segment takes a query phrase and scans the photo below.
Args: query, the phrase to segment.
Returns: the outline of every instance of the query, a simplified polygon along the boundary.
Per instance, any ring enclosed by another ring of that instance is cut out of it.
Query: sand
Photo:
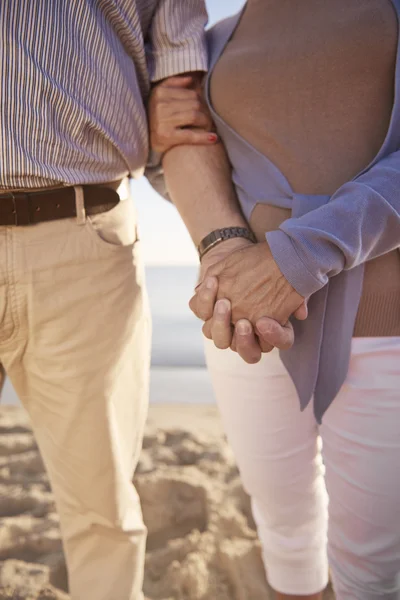
[[[142,502],[144,517],[149,530],[144,591],[148,600],[267,600],[273,597],[266,579],[248,497],[243,490],[232,453],[223,436],[216,410],[213,406],[163,406],[151,406],[143,450],[135,480]],[[0,600],[68,600],[67,579],[59,532],[59,522],[48,480],[25,413],[18,407],[2,406],[0,410]],[[332,593],[327,591],[326,600],[333,599]]]

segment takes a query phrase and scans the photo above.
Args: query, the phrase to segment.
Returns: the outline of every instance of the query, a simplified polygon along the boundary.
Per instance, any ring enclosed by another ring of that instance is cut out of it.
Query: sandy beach
[[[151,405],[143,451],[135,479],[141,499],[145,521],[149,530],[144,591],[148,600],[267,600],[273,597],[267,583],[248,498],[243,490],[232,453],[224,438],[216,408],[209,405],[163,405]],[[0,600],[68,600],[67,579],[60,537],[58,519],[49,483],[25,413],[20,407],[4,406],[0,408]],[[326,600],[333,599],[332,593],[327,591]]]

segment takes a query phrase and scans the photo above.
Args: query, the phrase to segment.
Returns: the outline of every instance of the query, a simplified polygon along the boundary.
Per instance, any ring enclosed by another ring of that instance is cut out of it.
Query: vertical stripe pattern
[[[207,63],[204,35],[207,14],[203,0],[50,0],[0,0],[0,189],[11,189],[45,187],[51,185],[97,183],[119,179],[129,174],[136,176],[142,173],[148,154],[148,136],[145,103],[152,82],[179,73],[206,69]]]

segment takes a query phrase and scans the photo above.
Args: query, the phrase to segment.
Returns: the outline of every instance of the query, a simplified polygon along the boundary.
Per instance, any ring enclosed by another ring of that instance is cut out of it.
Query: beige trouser
[[[150,322],[132,202],[126,199],[110,212],[88,218],[80,211],[80,218],[63,220],[26,227],[0,227],[0,359],[30,417],[50,477],[58,508],[69,573],[72,600],[137,600],[141,598],[146,532],[143,524],[139,499],[131,481],[140,450],[147,409],[150,344]]]

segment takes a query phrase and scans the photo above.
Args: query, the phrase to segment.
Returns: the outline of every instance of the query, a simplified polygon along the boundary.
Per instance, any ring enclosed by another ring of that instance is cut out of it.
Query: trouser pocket
[[[97,244],[112,250],[118,250],[118,248],[133,246],[138,239],[136,210],[132,198],[120,200],[119,204],[109,211],[89,216],[86,217],[86,224]]]

